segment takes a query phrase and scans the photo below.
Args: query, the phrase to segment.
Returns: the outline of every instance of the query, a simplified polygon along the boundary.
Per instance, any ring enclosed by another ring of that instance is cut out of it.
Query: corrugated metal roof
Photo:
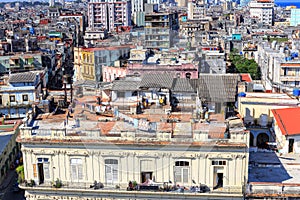
[[[134,80],[117,80],[119,81],[114,81],[113,83],[112,90],[115,91],[134,91],[139,89],[139,87],[140,81]]]
[[[208,101],[219,102],[235,102],[235,98],[237,93],[237,85],[241,77],[237,74],[201,74],[198,80],[197,87],[198,93],[200,98],[204,98]]]
[[[175,78],[173,81],[172,91],[175,92],[187,92],[196,93],[196,92],[192,86],[191,85],[189,79],[181,78]]]
[[[26,73],[21,73],[11,74],[9,79],[9,83],[13,83],[28,82],[34,82],[36,79],[36,74],[32,72],[24,72]]]
[[[172,75],[168,73],[164,73],[162,74],[145,74],[142,78],[140,86],[140,88],[164,88],[171,89],[173,85],[173,75]]]

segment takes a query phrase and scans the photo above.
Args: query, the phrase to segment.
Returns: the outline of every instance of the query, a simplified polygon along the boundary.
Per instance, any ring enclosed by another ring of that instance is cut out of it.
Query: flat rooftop
[[[280,155],[279,153],[271,152],[251,152],[249,158],[249,182],[256,182],[289,183],[300,184],[300,158],[298,154],[286,154]]]

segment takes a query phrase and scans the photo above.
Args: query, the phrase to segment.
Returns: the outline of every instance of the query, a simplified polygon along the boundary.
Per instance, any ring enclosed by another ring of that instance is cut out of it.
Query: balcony
[[[280,81],[300,81],[300,75],[299,74],[297,75],[280,75]]]
[[[94,185],[92,181],[87,183],[75,182],[62,182],[62,187],[58,188],[53,187],[51,183],[45,183],[37,185],[31,187],[24,184],[20,184],[20,188],[30,192],[31,193],[39,194],[39,191],[46,192],[48,193],[50,197],[56,196],[56,193],[63,193],[67,196],[71,195],[78,194],[91,197],[104,198],[110,197],[114,196],[115,198],[120,199],[126,198],[134,196],[139,199],[146,196],[150,196],[154,199],[175,199],[173,198],[182,199],[208,199],[214,197],[227,199],[228,198],[242,198],[242,187],[235,186],[227,187],[222,188],[222,190],[218,190],[210,191],[206,189],[208,187],[204,184],[201,184],[201,190],[195,191],[188,189],[183,192],[175,187],[171,187],[171,185],[168,181],[163,183],[153,183],[156,184],[152,186],[153,190],[145,190],[145,187],[138,185],[136,190],[127,190],[127,183],[115,183],[115,185],[108,185],[104,184],[104,188],[98,189],[94,189],[92,186]],[[164,184],[168,185],[170,189],[164,189]],[[54,194],[53,192],[54,188],[56,192]],[[156,186],[155,190],[153,186]],[[116,189],[116,185],[118,186]]]

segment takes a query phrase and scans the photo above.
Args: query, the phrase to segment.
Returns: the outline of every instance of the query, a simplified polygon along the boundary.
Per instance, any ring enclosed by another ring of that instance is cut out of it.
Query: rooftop
[[[152,113],[150,108],[142,114],[134,114],[130,112],[111,108],[108,102],[104,102],[100,105],[97,104],[96,96],[86,97],[76,99],[73,108],[65,109],[57,109],[51,113],[40,114],[35,118],[28,119],[21,128],[21,130],[29,130],[29,132],[21,132],[19,139],[23,142],[37,142],[70,143],[71,140],[73,144],[80,143],[101,143],[106,144],[109,142],[122,145],[132,144],[139,145],[171,145],[208,146],[213,144],[222,147],[230,146],[235,147],[246,147],[244,140],[235,139],[231,139],[226,136],[227,127],[223,114],[211,114],[207,120],[195,119],[192,112],[173,112],[169,114],[165,111],[166,107],[156,108]],[[232,129],[232,134],[245,134],[243,124],[236,129]]]
[[[275,109],[272,110],[272,111],[279,127],[283,135],[293,135],[300,134],[300,128],[298,125],[300,124],[298,124],[300,120],[300,107],[296,107],[294,108]]]

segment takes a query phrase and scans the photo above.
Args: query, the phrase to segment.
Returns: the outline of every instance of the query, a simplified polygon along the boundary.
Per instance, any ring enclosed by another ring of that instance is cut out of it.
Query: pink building
[[[111,82],[115,80],[116,78],[125,77],[127,73],[127,69],[124,67],[117,67],[109,66],[105,66],[102,68],[103,72],[103,82]]]
[[[129,64],[127,68],[127,74],[130,75],[139,75],[155,73],[169,73],[173,75],[174,77],[178,78],[182,78],[197,79],[198,77],[198,66],[194,64],[190,63],[186,64],[167,65],[147,64],[141,64],[135,63],[133,64]]]

